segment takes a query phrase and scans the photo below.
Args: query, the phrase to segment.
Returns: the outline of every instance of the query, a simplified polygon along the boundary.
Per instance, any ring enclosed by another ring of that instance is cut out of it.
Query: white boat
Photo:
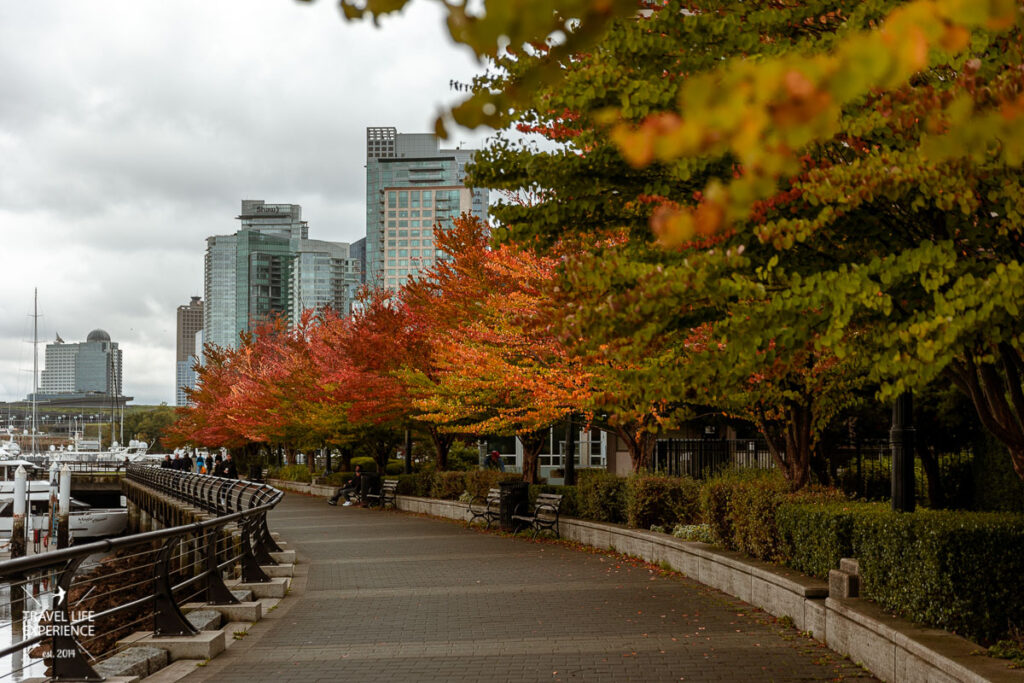
[[[128,519],[127,508],[94,508],[83,502],[72,499],[69,517],[69,528],[71,536],[76,539],[85,538],[99,538],[117,535],[126,531]],[[42,491],[33,490],[28,494],[31,511],[27,525],[29,529],[41,529],[44,546],[49,530],[49,489]],[[10,538],[13,526],[13,513],[14,503],[12,495],[0,493],[0,538]]]
[[[39,529],[44,537],[48,535],[49,529],[50,483],[47,479],[31,478],[38,468],[27,460],[0,460],[0,527],[0,539],[9,539],[13,528],[14,490],[14,475],[18,466],[24,467],[30,477],[26,483],[30,514],[26,524],[30,530]],[[72,498],[70,504],[69,527],[72,538],[97,538],[120,534],[127,529],[128,515],[126,508],[94,508],[86,503]]]

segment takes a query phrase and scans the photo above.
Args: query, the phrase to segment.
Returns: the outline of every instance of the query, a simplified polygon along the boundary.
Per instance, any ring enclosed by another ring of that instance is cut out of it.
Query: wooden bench
[[[396,505],[397,487],[399,483],[397,479],[384,479],[379,492],[369,492],[367,495],[367,505],[372,506],[375,504],[379,505],[382,509],[389,504],[394,508]]]
[[[472,524],[475,520],[480,520],[485,523],[485,528],[489,529],[491,523],[500,520],[500,501],[501,493],[499,488],[490,488],[486,496],[475,496],[470,503],[469,510],[471,517],[468,524]]]
[[[540,531],[546,529],[554,532],[556,538],[560,538],[558,527],[559,512],[563,495],[542,493],[538,494],[531,513],[526,510],[524,505],[519,505],[512,516],[513,522],[522,522],[533,529],[532,537],[536,537]]]

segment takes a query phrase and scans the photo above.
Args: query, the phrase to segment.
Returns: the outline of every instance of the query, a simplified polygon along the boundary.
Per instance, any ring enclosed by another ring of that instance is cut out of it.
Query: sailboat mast
[[[33,379],[32,400],[31,404],[32,408],[32,420],[31,451],[33,455],[37,453],[37,446],[36,442],[37,434],[37,405],[38,379],[38,289],[34,288],[34,295],[33,330]]]

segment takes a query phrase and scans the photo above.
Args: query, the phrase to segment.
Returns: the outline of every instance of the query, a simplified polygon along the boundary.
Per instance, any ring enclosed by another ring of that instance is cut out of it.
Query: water
[[[31,584],[24,600],[24,610],[22,618],[17,621],[13,621],[10,601],[12,587],[7,583],[0,587],[0,649],[4,649],[25,639],[24,633],[34,633],[46,611],[53,608],[53,594],[40,585],[37,592]],[[5,683],[9,681],[15,682],[47,675],[44,660],[31,657],[28,652],[37,646],[31,645],[0,659],[0,681]],[[13,590],[25,590],[25,586],[15,586]]]

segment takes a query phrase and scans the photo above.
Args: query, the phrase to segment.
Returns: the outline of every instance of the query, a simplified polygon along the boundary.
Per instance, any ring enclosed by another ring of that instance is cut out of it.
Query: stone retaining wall
[[[983,656],[981,646],[944,631],[920,627],[888,615],[870,601],[854,598],[830,598],[828,583],[788,569],[750,559],[739,553],[721,550],[703,543],[682,541],[665,534],[626,528],[618,525],[564,518],[560,520],[561,537],[598,548],[607,548],[655,563],[665,563],[692,579],[721,590],[778,617],[789,617],[799,630],[808,632],[833,650],[858,662],[884,681],[902,683],[962,681],[976,683],[987,681],[1024,683],[1024,671],[1010,669],[1006,662]],[[398,495],[397,506],[399,510],[464,521],[470,517],[466,503]],[[275,480],[269,483],[279,488],[326,496],[332,495],[335,488]]]

